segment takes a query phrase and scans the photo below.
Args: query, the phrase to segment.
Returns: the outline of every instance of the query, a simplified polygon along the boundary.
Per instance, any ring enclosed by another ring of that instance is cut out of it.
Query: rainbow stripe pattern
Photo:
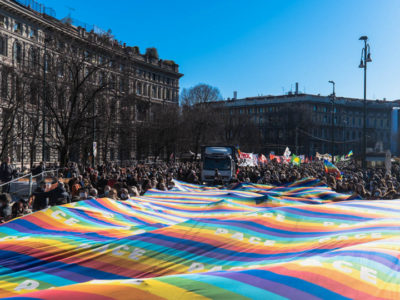
[[[340,180],[342,179],[342,175],[339,169],[333,164],[329,161],[328,160],[324,160],[324,165],[325,173],[330,173],[334,174],[336,179]]]
[[[105,199],[89,200],[46,209],[12,221],[0,226],[0,297],[15,299],[292,299],[400,299],[400,200],[375,201],[349,200],[349,195],[335,193],[316,180],[306,179],[289,185],[279,187],[255,184],[238,184],[228,191],[177,182],[173,191],[150,190],[143,196],[124,201]]]

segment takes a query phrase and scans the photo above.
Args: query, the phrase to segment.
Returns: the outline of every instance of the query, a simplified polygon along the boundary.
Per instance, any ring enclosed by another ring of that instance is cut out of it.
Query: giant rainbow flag
[[[221,190],[177,182],[173,191],[150,190],[143,196],[124,201],[105,199],[89,200],[46,209],[12,221],[0,226],[0,296],[21,299],[265,299],[400,299],[400,200],[378,201],[348,200],[350,196],[336,193],[316,180],[306,179],[299,182],[280,187],[254,184],[239,184],[230,190]]]

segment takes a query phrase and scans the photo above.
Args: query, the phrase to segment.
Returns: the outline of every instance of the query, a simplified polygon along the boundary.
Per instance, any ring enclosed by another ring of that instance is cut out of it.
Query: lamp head
[[[368,37],[366,36],[362,36],[358,39],[360,40],[364,40],[364,41],[368,40]]]
[[[364,64],[362,59],[360,62],[359,68],[364,68]]]
[[[367,55],[366,62],[372,62],[371,56],[369,52]]]

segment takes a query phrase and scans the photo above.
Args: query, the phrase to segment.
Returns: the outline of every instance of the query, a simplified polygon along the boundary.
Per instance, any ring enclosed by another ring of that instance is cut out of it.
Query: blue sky
[[[373,63],[368,65],[368,84],[367,97],[371,99],[400,99],[400,0],[394,0],[238,0],[204,0],[200,1],[186,0],[155,0],[151,1],[127,0],[104,1],[100,0],[44,0],[40,2],[55,9],[59,19],[68,15],[69,7],[73,8],[72,17],[89,24],[94,24],[106,30],[110,28],[117,39],[132,46],[137,45],[143,52],[148,47],[156,47],[161,58],[175,60],[180,66],[180,71],[185,74],[181,81],[181,88],[190,87],[201,82],[218,87],[224,97],[232,97],[233,91],[237,89],[239,97],[287,93],[299,81],[300,90],[309,93],[326,95],[331,93],[331,86],[327,81],[335,80],[337,96],[363,97],[363,72],[358,67],[361,56],[362,43],[357,39],[362,35],[369,35]]]

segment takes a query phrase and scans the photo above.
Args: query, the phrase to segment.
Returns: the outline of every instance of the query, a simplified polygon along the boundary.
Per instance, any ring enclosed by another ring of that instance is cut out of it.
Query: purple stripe
[[[16,221],[5,224],[9,228],[13,229],[17,231],[21,234],[21,233],[25,234],[26,233],[34,234],[34,236],[41,236],[45,235],[56,236],[64,239],[77,236],[83,238],[93,241],[100,242],[113,240],[115,238],[100,235],[96,233],[90,232],[82,234],[81,232],[70,232],[63,230],[59,230],[43,228],[47,231],[41,232],[35,229],[30,229],[17,223],[18,221],[17,219]],[[40,226],[30,221],[26,221],[33,224],[39,228]]]
[[[305,292],[301,290],[296,289],[287,285],[273,281],[267,279],[254,276],[243,273],[227,272],[228,273],[222,272],[217,272],[212,275],[215,276],[225,277],[257,287],[274,293],[290,299],[320,299],[313,295]]]

